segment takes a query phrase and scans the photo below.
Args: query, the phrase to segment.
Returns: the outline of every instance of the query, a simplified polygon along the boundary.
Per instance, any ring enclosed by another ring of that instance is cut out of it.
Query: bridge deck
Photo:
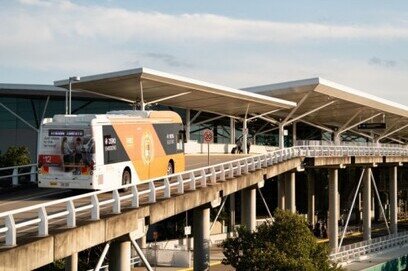
[[[79,192],[74,190],[66,189],[49,189],[33,187],[22,187],[17,190],[6,193],[7,192],[0,193],[0,213],[32,205],[46,202],[64,197],[74,196],[84,192],[83,191]],[[207,166],[207,155],[203,155],[186,155],[186,170],[189,170],[202,167]],[[210,159],[210,164],[216,164],[244,157],[243,155],[217,154],[211,154]]]
[[[23,188],[12,193],[0,194],[0,213],[37,204],[44,203],[61,198],[73,196],[85,193],[84,191],[78,191],[67,189],[46,189],[34,187],[29,188]],[[208,159],[207,155],[186,155],[186,170],[196,169],[208,165]],[[210,157],[210,165],[217,164],[245,157],[245,155],[230,155],[226,154],[220,155],[214,155],[213,153]],[[24,232],[24,237],[26,238],[35,237],[37,234],[33,227],[29,227],[19,232]],[[66,208],[65,204],[59,204],[52,207],[47,208],[47,211],[51,213],[59,211]],[[36,215],[35,213],[32,214],[28,213],[14,218],[17,222],[23,221],[29,219]],[[55,224],[53,226],[66,225],[66,219],[64,218],[54,220],[51,224]],[[85,200],[76,202],[76,207],[83,205],[90,204],[89,198]],[[98,198],[102,200],[108,199],[110,195],[100,195]],[[81,214],[80,216],[87,217],[91,213],[87,211]],[[105,209],[109,209],[113,207],[109,206],[101,207],[101,211]],[[4,242],[4,237],[0,237],[0,242]],[[0,226],[4,225],[4,221],[0,221]],[[128,194],[131,192],[122,192],[122,194]],[[145,199],[147,201],[147,195]]]

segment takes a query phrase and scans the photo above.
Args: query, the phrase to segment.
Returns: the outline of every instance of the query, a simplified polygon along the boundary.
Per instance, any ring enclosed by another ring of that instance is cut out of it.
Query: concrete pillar
[[[334,139],[334,143],[337,145],[340,145],[341,143],[341,136],[338,132],[334,132],[333,139]]]
[[[186,134],[186,139],[187,141],[190,140],[191,125],[190,126],[191,115],[191,111],[190,109],[186,109],[186,128],[185,126]]]
[[[193,224],[194,246],[193,258],[194,260],[194,270],[209,270],[210,256],[210,234],[209,230],[210,226],[210,208],[199,207],[193,210]]]
[[[77,271],[78,269],[78,253],[75,253],[70,256],[65,258],[65,271]]]
[[[338,221],[339,219],[337,210],[339,209],[338,202],[338,169],[329,169],[329,211],[328,224],[329,244],[331,251],[337,251],[338,245]]]
[[[363,232],[363,239],[366,240],[370,240],[371,238],[371,175],[371,168],[366,168],[363,179]]]
[[[236,138],[235,133],[235,122],[234,118],[230,117],[230,144],[235,144],[235,139],[236,141],[235,136]]]
[[[389,188],[390,194],[389,192],[390,210],[390,228],[392,233],[397,233],[398,231],[397,216],[397,189],[398,177],[397,166],[394,166],[390,168],[389,173]]]
[[[235,229],[236,221],[235,203],[235,193],[230,195],[229,194],[230,212],[230,231],[233,231]]]
[[[296,211],[296,198],[295,187],[296,173],[294,172],[289,172],[291,173],[286,173],[285,190],[285,209],[290,211],[293,213],[297,212]]]
[[[315,177],[314,172],[315,171],[311,170],[307,172],[308,188],[308,216],[307,214],[308,222],[313,226],[314,226],[316,222],[315,219]]]
[[[279,140],[279,148],[282,148],[280,149],[284,148],[284,128],[283,124],[279,124],[278,130],[279,132],[278,136]]]
[[[292,145],[294,146],[296,145],[297,135],[297,123],[295,122],[293,122],[292,127]]]
[[[109,269],[115,271],[129,271],[131,270],[130,266],[131,252],[131,242],[125,239],[124,240],[118,239],[111,243],[111,245],[109,251]]]
[[[249,230],[254,231],[256,228],[256,189],[254,188],[247,188],[243,190],[242,191],[241,198],[242,203],[241,214],[241,225],[245,225]]]
[[[278,208],[282,210],[286,209],[285,208],[285,174],[280,174],[278,177],[278,184],[277,182],[278,188]]]

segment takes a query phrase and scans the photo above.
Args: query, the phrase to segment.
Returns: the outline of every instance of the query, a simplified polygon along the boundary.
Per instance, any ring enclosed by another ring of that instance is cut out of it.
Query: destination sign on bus
[[[363,123],[358,125],[358,129],[386,129],[386,123]]]
[[[84,136],[84,130],[60,130],[50,129],[49,132],[49,136],[80,136],[80,137]]]

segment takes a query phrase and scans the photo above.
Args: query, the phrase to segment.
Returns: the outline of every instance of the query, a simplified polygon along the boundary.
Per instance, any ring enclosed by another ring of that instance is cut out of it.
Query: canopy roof
[[[298,107],[291,113],[292,110],[282,110],[275,113],[274,118],[284,119],[289,115],[290,119],[305,115],[298,120],[326,127],[339,131],[343,130],[363,133],[368,136],[372,132],[378,137],[389,134],[388,138],[403,140],[408,136],[408,120],[408,107],[397,103],[393,102],[320,78],[312,78],[308,79],[267,85],[245,88],[244,90],[256,93],[280,98],[298,103]],[[357,124],[363,122],[385,122],[388,128],[381,130],[357,130]],[[320,107],[323,107],[314,112],[306,114]]]
[[[144,68],[133,69],[103,74],[81,77],[79,82],[72,82],[72,89],[79,90],[134,103],[139,101],[143,98],[146,104],[159,102],[160,104],[184,108],[188,108],[196,110],[231,116],[239,116],[243,115],[247,112],[260,114],[283,108],[288,109],[295,107],[296,103],[272,97],[218,85]],[[54,81],[54,86],[68,88],[68,80]]]

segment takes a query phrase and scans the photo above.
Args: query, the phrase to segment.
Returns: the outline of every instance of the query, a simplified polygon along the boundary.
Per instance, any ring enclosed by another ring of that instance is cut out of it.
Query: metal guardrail
[[[408,231],[398,233],[380,237],[365,241],[355,243],[348,245],[342,247],[339,252],[330,255],[330,259],[335,262],[344,263],[351,262],[359,259],[364,256],[374,255],[383,252],[388,249],[399,247],[408,244]]]
[[[233,178],[297,157],[359,156],[408,156],[408,149],[400,146],[396,147],[375,147],[341,146],[315,146],[307,145],[281,149],[269,153],[246,157],[214,165],[204,167],[145,181],[141,184],[129,184],[113,190],[92,192],[10,211],[0,213],[0,220],[4,220],[4,225],[0,226],[0,237],[5,236],[5,246],[17,246],[18,231],[31,225],[37,232],[39,237],[48,236],[50,222],[62,218],[66,219],[68,228],[76,227],[79,214],[90,211],[90,220],[99,220],[102,206],[104,213],[119,214],[123,206],[127,204],[132,208],[138,208],[141,201],[150,204],[155,203],[158,197],[170,198],[174,189],[178,195],[183,194],[185,190],[193,190],[206,187],[208,182],[212,184],[225,181],[229,178]],[[51,213],[46,209],[58,206],[65,205],[64,210]],[[35,213],[34,218],[26,219],[16,222],[15,218],[19,216],[32,217]],[[129,188],[131,192],[119,194],[119,189]],[[104,194],[109,195],[108,199],[100,200],[98,196]],[[79,205],[78,201],[85,199],[91,203]]]
[[[0,176],[0,180],[11,178],[12,184],[12,186],[18,186],[19,184],[20,177],[29,175],[30,177],[30,182],[35,183],[36,183],[37,171],[37,164],[27,164],[29,165],[25,165],[17,166],[0,168]],[[23,169],[28,169],[29,167],[30,171],[28,172],[20,172],[22,168]],[[12,170],[11,174],[5,173],[8,175],[1,175],[4,171],[5,172],[9,171]]]

